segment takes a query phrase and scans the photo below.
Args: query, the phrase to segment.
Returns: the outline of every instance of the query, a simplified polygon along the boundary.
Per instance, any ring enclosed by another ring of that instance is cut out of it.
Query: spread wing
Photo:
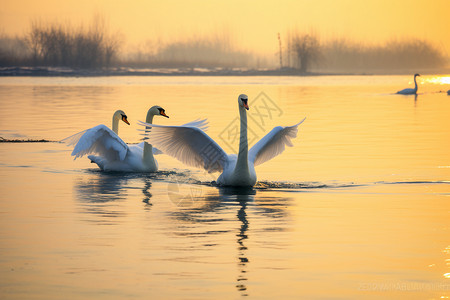
[[[155,147],[152,147],[152,154],[154,155],[158,155],[163,154],[163,152]],[[138,144],[135,145],[138,147],[142,149],[143,151],[144,146],[144,142],[142,142]]]
[[[249,160],[254,162],[255,166],[259,165],[275,157],[280,154],[284,151],[286,146],[292,147],[293,145],[291,141],[292,138],[296,138],[298,129],[298,126],[307,118],[305,118],[297,124],[292,126],[285,126],[287,127],[278,126],[274,128],[265,136],[252,147],[249,151]]]
[[[207,119],[203,119],[201,120],[197,119],[197,120],[192,121],[182,125],[180,126],[187,127],[195,127],[200,129],[203,131],[207,131],[208,127],[208,123]]]
[[[68,146],[75,145],[75,146],[71,155],[77,158],[89,154],[96,154],[110,160],[124,160],[125,157],[128,151],[128,146],[120,137],[105,125],[99,125],[71,136],[61,141],[67,143]]]
[[[155,146],[165,154],[169,155],[190,166],[195,167],[202,168],[209,172],[218,172],[222,171],[227,160],[227,155],[220,146],[205,133],[201,129],[206,127],[205,120],[192,122],[179,126],[166,126],[146,123],[141,121],[138,124],[145,127],[143,135],[150,140],[151,144]]]
[[[197,120],[186,123],[181,126],[190,127],[196,127],[204,131],[206,131],[208,128],[208,123],[207,119],[203,119],[201,120],[197,119]],[[152,151],[153,155],[156,155],[163,154],[163,151],[162,151],[154,146],[153,144],[152,147]],[[144,142],[140,143],[137,145],[142,148],[144,147]],[[150,139],[147,137],[145,137],[141,139],[144,140],[144,141]],[[147,128],[146,132],[150,132],[150,127],[145,127]]]

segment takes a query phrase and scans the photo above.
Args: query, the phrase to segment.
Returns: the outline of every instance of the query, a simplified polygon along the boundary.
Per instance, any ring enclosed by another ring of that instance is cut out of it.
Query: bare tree
[[[41,54],[40,39],[40,30],[38,24],[34,20],[31,24],[31,29],[27,36],[26,37],[26,41],[28,46],[31,51],[33,64],[36,65],[38,64],[38,58],[39,58]]]
[[[415,39],[391,40],[387,42],[378,44],[366,44],[342,38],[329,41],[322,46],[322,52],[326,60],[326,65],[325,70],[329,70],[341,72],[367,71],[390,72],[403,72],[408,70],[413,71],[426,68],[438,68],[445,67],[445,56],[442,51],[430,42],[425,40]]]
[[[315,35],[311,34],[302,34],[294,33],[291,38],[290,46],[291,45],[295,63],[295,67],[297,67],[302,73],[306,73],[309,69],[313,63],[317,63],[321,57],[321,52],[319,40]]]
[[[43,24],[39,22],[32,22],[30,31],[27,37],[27,42],[32,54],[33,61],[35,65],[41,64],[47,66],[63,66],[81,68],[97,68],[105,66],[109,67],[113,59],[119,50],[120,42],[120,35],[116,34],[109,34],[104,21],[97,14],[92,24],[87,30],[82,27],[75,28],[69,25],[63,26],[57,23],[47,24]]]

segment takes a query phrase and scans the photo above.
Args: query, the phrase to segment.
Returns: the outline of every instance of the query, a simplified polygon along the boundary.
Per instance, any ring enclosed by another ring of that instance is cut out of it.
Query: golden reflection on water
[[[426,82],[434,84],[439,84],[441,85],[446,84],[450,85],[450,76],[435,76],[431,77],[427,77],[425,80]]]
[[[210,121],[209,135],[231,151],[238,140],[220,140],[222,131],[237,117],[236,98],[244,89],[253,100],[263,91],[284,112],[265,119],[263,130],[256,124],[257,114],[251,120],[254,133],[260,138],[274,126],[295,124],[306,115],[293,146],[272,161],[257,167],[258,179],[266,182],[251,190],[220,189],[208,183],[218,177],[184,167],[178,162],[164,155],[156,157],[163,171],[156,175],[140,174],[107,174],[100,172],[86,159],[71,160],[69,147],[57,143],[37,144],[0,144],[0,214],[0,275],[4,289],[0,289],[0,298],[58,298],[62,293],[80,298],[182,298],[188,295],[198,299],[229,298],[246,295],[257,298],[325,298],[331,295],[347,299],[384,298],[391,299],[448,297],[448,289],[396,290],[396,286],[420,283],[440,284],[449,280],[448,205],[450,102],[447,96],[437,92],[420,94],[416,99],[392,94],[408,80],[406,76],[388,84],[385,77],[304,78],[288,78],[286,84],[236,84],[243,80],[259,81],[255,79],[235,79],[233,84],[148,84],[143,80],[166,80],[142,78],[134,85],[95,85],[95,79],[89,79],[92,85],[55,85],[1,87],[0,96],[11,101],[2,102],[4,115],[14,116],[14,122],[7,118],[0,118],[1,132],[57,140],[100,123],[108,125],[115,109],[123,108],[133,125],[119,128],[119,134],[128,142],[139,142],[135,121],[144,118],[148,108],[156,103],[163,106],[171,118],[154,120],[161,124],[182,124],[199,117],[208,117]],[[390,290],[380,290],[376,283],[388,282]],[[255,105],[265,116],[270,112]]]

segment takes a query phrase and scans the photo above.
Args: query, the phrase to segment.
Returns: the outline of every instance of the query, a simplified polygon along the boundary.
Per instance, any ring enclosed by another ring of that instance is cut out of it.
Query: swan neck
[[[119,121],[117,117],[116,119],[116,114],[114,114],[112,120],[112,131],[118,135],[118,123]]]
[[[156,171],[157,169],[157,165],[153,155],[153,149],[152,145],[147,142],[144,142],[143,157],[143,161],[146,166],[152,171]],[[151,111],[151,109],[149,109],[147,113],[146,119],[146,123],[152,124],[154,115]],[[150,127],[146,127],[147,130]]]
[[[146,123],[148,123],[152,124],[154,115],[150,110],[147,112],[146,121]]]
[[[417,76],[414,76],[415,89],[416,93],[418,89],[417,81],[416,80]]]
[[[157,168],[156,162],[153,155],[153,149],[152,145],[146,142],[144,142],[143,159],[144,164],[151,170],[156,172]]]
[[[144,142],[144,149],[143,158],[144,162],[148,165],[153,163],[154,160],[152,150],[152,145],[146,142]],[[153,119],[154,115],[151,111],[151,109],[149,109],[146,118],[146,123],[152,124]],[[151,127],[146,127],[146,130],[149,130],[150,128]]]
[[[247,113],[244,107],[239,107],[240,119],[240,135],[239,150],[238,154],[237,165],[248,166],[248,148],[247,127]]]

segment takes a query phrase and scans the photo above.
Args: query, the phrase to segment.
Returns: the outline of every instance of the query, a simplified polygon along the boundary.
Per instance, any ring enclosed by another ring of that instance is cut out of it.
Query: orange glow
[[[23,34],[27,30],[32,19],[42,19],[46,21],[69,21],[73,23],[88,23],[95,13],[105,16],[112,30],[122,32],[129,46],[150,40],[171,40],[189,36],[217,34],[221,32],[230,32],[239,49],[268,53],[277,52],[277,32],[283,33],[292,28],[297,28],[302,31],[314,30],[324,39],[336,37],[344,37],[370,43],[375,43],[395,38],[401,39],[413,37],[432,41],[437,47],[443,47],[444,53],[450,53],[450,41],[447,37],[450,20],[448,16],[449,2],[445,0],[424,1],[344,0],[336,2],[331,0],[311,1],[304,0],[256,1],[252,0],[208,1],[197,0],[185,1],[176,0],[162,1],[151,1],[139,0],[130,2],[101,0],[69,0],[65,1],[47,0],[38,1],[30,0],[7,0],[2,2],[0,13],[0,26],[6,34]]]
[[[450,84],[450,76],[435,76],[437,77],[427,78],[426,80],[427,82],[437,84]]]

